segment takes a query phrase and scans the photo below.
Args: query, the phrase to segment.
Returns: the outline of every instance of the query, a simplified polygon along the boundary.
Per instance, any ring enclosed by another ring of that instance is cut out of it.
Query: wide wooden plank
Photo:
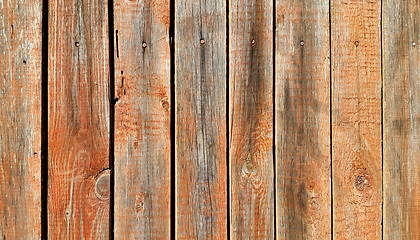
[[[229,131],[230,209],[231,218],[230,235],[232,239],[274,239],[274,201],[273,136],[273,21],[273,1],[263,0],[231,0],[229,4]]]
[[[289,0],[283,1],[277,0],[276,5],[276,64],[276,71],[275,75],[276,85],[275,115],[276,163],[276,195],[277,239],[331,239],[331,187],[330,124],[330,72],[329,1],[323,0],[310,1],[300,0]]]
[[[381,0],[332,0],[331,5],[331,11],[332,79],[332,126],[333,190],[333,234],[336,239],[380,239],[382,234],[381,228],[382,202],[381,104]]]
[[[41,75],[42,35],[41,30],[42,26],[42,1],[38,0],[31,1],[19,0],[12,1],[2,1],[0,5],[0,99],[0,227],[0,239],[41,239],[41,108]]]
[[[170,81],[170,49],[169,28],[170,2],[165,0],[127,1],[123,0],[115,0],[114,4],[115,50],[114,54],[115,62],[115,95],[116,99],[115,114],[115,239],[169,239],[171,230],[170,218],[171,208],[170,204],[171,184],[171,140]]]
[[[67,1],[50,0],[49,5],[49,20],[48,71],[49,75],[48,88],[48,148],[48,238],[53,239],[106,239],[109,235],[109,210],[110,188],[109,153],[109,81],[110,77],[109,68],[108,16],[107,1],[100,0],[74,1]]]
[[[183,1],[175,0],[175,125],[176,203],[176,239],[225,239],[227,235],[227,205],[226,126],[226,97],[227,93],[226,36],[226,1],[220,0],[209,1],[201,0],[189,0]]]
[[[384,110],[384,189],[384,239],[420,239],[420,164],[419,160],[420,154],[420,129],[418,125],[420,117],[420,86],[419,82],[420,74],[420,29],[417,25],[420,21],[420,2],[413,0],[406,1],[387,0],[383,1],[383,38]]]

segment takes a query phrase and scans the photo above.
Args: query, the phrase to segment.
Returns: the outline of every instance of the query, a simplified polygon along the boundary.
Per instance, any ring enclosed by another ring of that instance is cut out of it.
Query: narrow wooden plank
[[[220,0],[209,1],[201,0],[196,1],[191,0],[185,1],[175,0],[175,7],[175,138],[176,190],[176,239],[227,239],[227,203],[226,130],[226,99],[227,91],[226,87],[227,69],[226,60],[227,56],[226,49],[226,1]]]
[[[382,234],[381,228],[382,204],[382,173],[381,128],[381,32],[380,28],[381,10],[381,0],[333,0],[331,4],[332,58],[332,100],[333,188],[333,234],[336,239],[380,239]]]
[[[49,158],[48,165],[48,235],[50,239],[106,239],[109,235],[109,201],[110,195],[109,144],[109,56],[107,2],[102,0],[72,1],[64,1],[52,0],[49,4],[49,33],[48,66],[49,70],[48,93],[49,102],[48,107],[48,154]]]
[[[276,158],[276,196],[277,238],[282,239],[331,239],[331,187],[330,124],[330,71],[329,6],[329,1],[323,0],[310,1],[300,0],[287,0],[285,1],[276,1],[276,100],[275,104]]]
[[[406,1],[387,0],[383,1],[383,49],[384,97],[384,205],[384,239],[420,239],[420,166],[419,159],[420,129],[417,124],[420,118],[420,107],[418,103],[420,99],[420,87],[419,83],[420,71],[420,29],[418,25],[420,21],[420,2],[413,0]]]
[[[17,0],[13,1],[2,1],[0,5],[0,100],[0,229],[0,239],[41,239],[41,87],[42,25],[42,1],[38,0],[30,1]]]
[[[115,239],[169,239],[171,230],[170,217],[171,210],[170,203],[171,181],[171,148],[170,79],[170,49],[169,28],[170,2],[165,0],[127,1],[123,0],[115,0],[114,5],[114,22],[116,42],[115,63],[115,96],[118,100],[115,106]]]
[[[229,6],[229,136],[230,202],[231,218],[230,235],[232,239],[274,239],[274,202],[273,136],[273,22],[273,1],[265,0],[231,0]]]

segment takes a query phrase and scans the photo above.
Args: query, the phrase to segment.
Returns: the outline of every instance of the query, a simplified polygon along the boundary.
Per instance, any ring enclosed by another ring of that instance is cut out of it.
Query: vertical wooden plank
[[[41,37],[42,19],[42,1],[38,0],[32,1],[17,0],[13,1],[0,1],[0,91],[0,221],[0,239],[41,239],[41,96],[41,67],[42,45]]]
[[[382,202],[382,168],[381,135],[381,36],[380,32],[381,6],[381,0],[333,0],[331,4],[332,58],[332,106],[333,182],[333,228],[334,237],[340,239],[380,239],[382,234],[381,230]]]
[[[175,132],[176,190],[176,239],[225,239],[227,235],[227,192],[226,179],[227,175],[226,158],[226,97],[227,93],[226,84],[227,70],[226,61],[226,1],[220,0],[208,1],[202,0],[194,1],[190,0],[185,1],[175,0],[175,7]]]
[[[419,159],[420,129],[418,125],[420,117],[420,86],[419,82],[420,72],[420,28],[418,24],[420,20],[420,2],[413,0],[405,1],[385,0],[383,7],[383,55],[384,93],[384,210],[384,239],[420,239],[420,166]]]
[[[50,239],[104,239],[109,237],[109,202],[110,194],[109,147],[109,60],[107,1],[102,0],[74,1],[65,1],[51,0],[49,4],[49,38],[48,61],[49,74],[48,89],[48,144],[49,148],[48,197],[48,235]]]
[[[171,169],[171,144],[170,83],[170,51],[169,26],[170,2],[165,0],[127,1],[123,0],[115,0],[114,6],[116,46],[115,59],[115,79],[116,84],[115,93],[117,100],[115,107],[115,239],[170,239],[170,203],[171,181],[170,175]]]
[[[276,1],[276,100],[275,104],[276,138],[276,196],[277,238],[282,239],[331,239],[331,187],[330,124],[330,71],[329,6],[329,1],[323,0],[310,1],[300,0],[287,0],[285,1]]]
[[[231,196],[230,200],[231,218],[230,235],[232,239],[274,239],[274,189],[273,148],[273,34],[273,1],[264,0],[260,1],[254,0],[231,0],[229,4],[229,128],[229,142],[230,190]]]

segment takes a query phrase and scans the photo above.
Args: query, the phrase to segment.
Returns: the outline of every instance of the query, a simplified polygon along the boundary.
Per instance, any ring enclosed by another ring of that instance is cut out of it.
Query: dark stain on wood
[[[331,211],[330,207],[331,201],[331,178],[330,174],[329,101],[330,94],[329,77],[329,39],[328,35],[329,23],[328,15],[329,7],[327,2],[283,1],[277,1],[276,10],[276,100],[276,185],[277,193],[276,198],[277,226],[277,238],[294,239],[326,239],[331,238]],[[322,12],[324,17],[320,18],[314,12]]]

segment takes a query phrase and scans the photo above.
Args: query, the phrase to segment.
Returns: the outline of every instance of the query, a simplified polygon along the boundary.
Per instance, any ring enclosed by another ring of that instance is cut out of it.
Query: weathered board
[[[333,201],[333,237],[339,239],[380,239],[382,234],[381,228],[382,204],[382,173],[381,126],[381,0],[332,0],[331,5],[332,99],[332,135]]]
[[[331,239],[331,187],[330,124],[330,72],[329,1],[323,0],[310,1],[300,0],[289,0],[283,1],[277,0],[276,5],[276,64],[275,130],[276,148],[276,194],[277,239]]]
[[[226,130],[227,63],[226,36],[226,1],[220,0],[209,1],[201,0],[195,1],[189,0],[185,1],[175,0],[175,7],[175,134],[176,214],[175,225],[176,239],[225,239],[227,235],[227,174],[226,157],[227,153]]]
[[[0,239],[41,239],[41,94],[42,18],[42,1],[38,0],[30,1],[17,0],[13,1],[2,1],[0,5],[0,100],[0,229]]]
[[[48,238],[53,239],[104,239],[109,237],[109,210],[110,188],[109,153],[109,119],[109,78],[108,2],[102,0],[72,1],[68,0],[64,1],[52,0],[49,4],[49,18],[48,71],[49,75],[48,88],[48,158]]]
[[[384,94],[384,147],[384,190],[384,239],[420,239],[420,233],[420,152],[419,148],[420,140],[420,129],[418,125],[420,118],[420,86],[419,82],[420,76],[420,29],[418,24],[420,20],[420,2],[413,0],[407,1],[385,0],[383,4],[383,54]]]
[[[115,49],[114,53],[115,65],[115,190],[115,239],[169,239],[171,231],[170,219],[171,215],[171,135],[170,86],[170,61],[171,57],[169,33],[170,15],[170,2],[165,0],[130,1],[120,0],[114,0]]]
[[[229,110],[229,141],[230,213],[231,217],[230,234],[231,239],[274,239],[274,191],[273,146],[273,27],[273,1],[263,0],[231,0],[229,4]]]

